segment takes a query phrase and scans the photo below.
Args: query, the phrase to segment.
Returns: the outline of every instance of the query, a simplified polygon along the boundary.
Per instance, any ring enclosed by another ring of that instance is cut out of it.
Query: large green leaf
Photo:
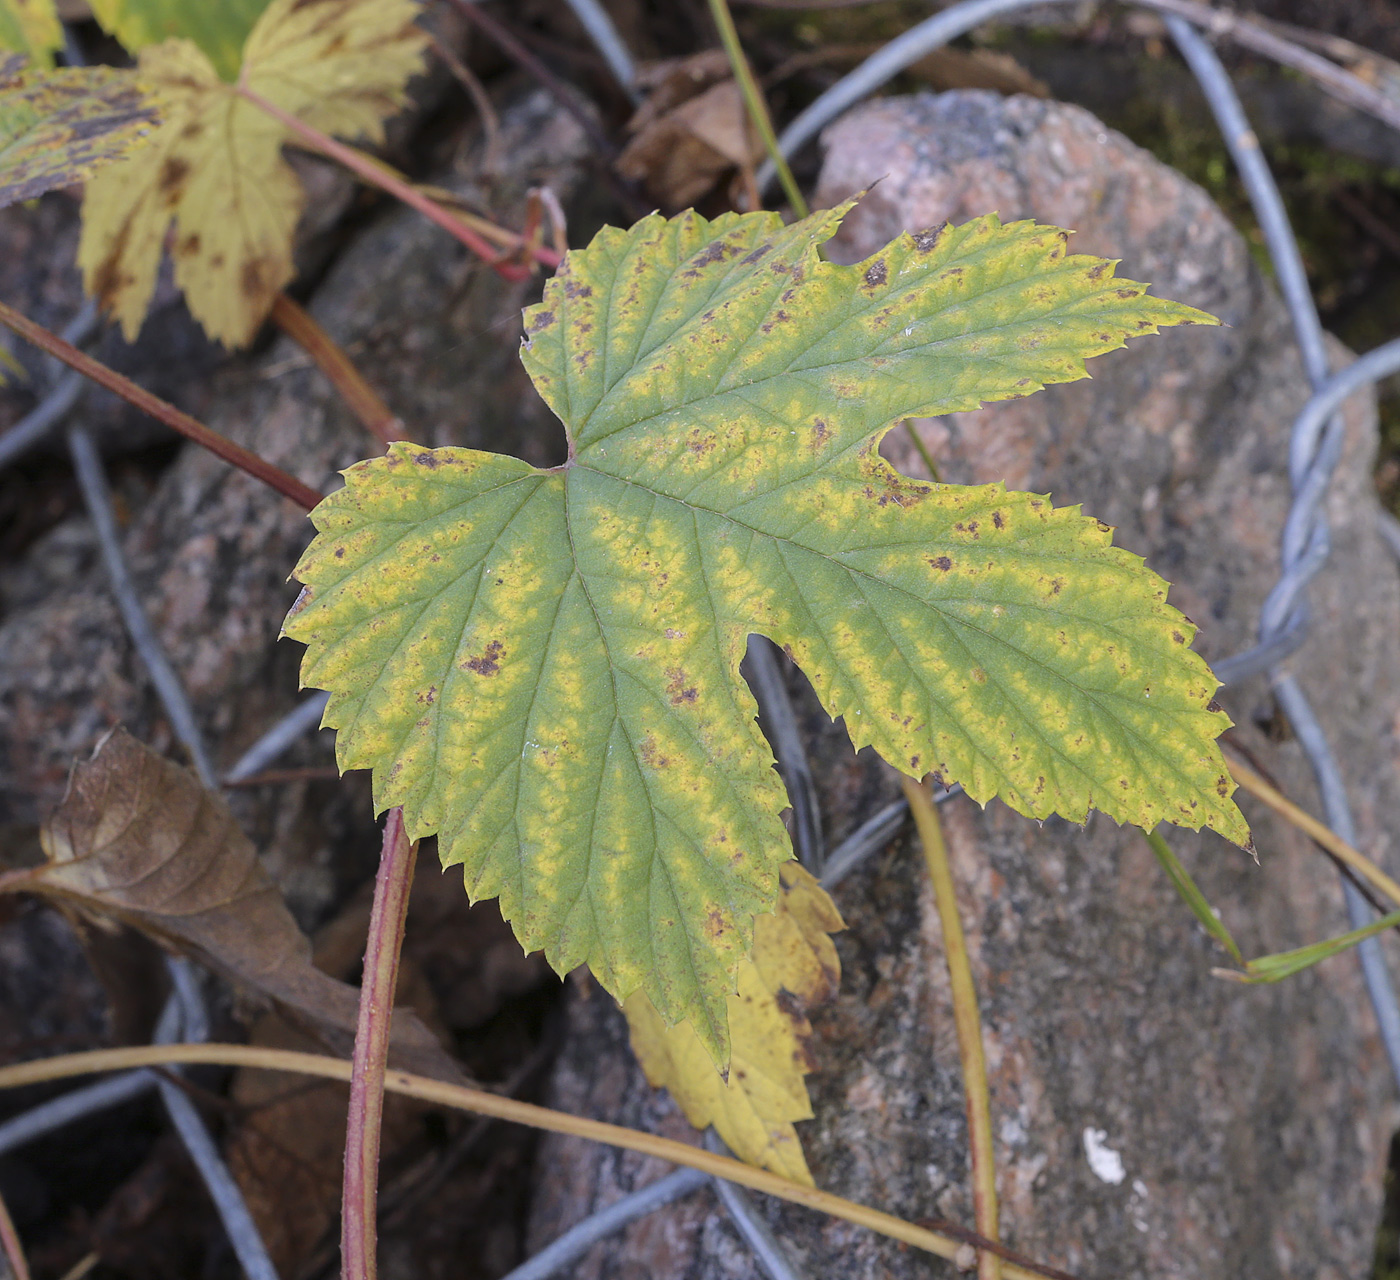
[[[192,40],[208,58],[222,79],[231,82],[236,78],[245,41],[262,12],[268,7],[270,0],[91,0],[94,17],[132,53],[175,36]]]
[[[46,191],[83,180],[101,166],[127,157],[159,123],[159,111],[148,86],[143,85],[134,72],[103,67],[26,71],[24,56],[0,54],[0,207],[37,196]]]
[[[1248,840],[1214,737],[1229,723],[1209,702],[1217,681],[1189,647],[1193,627],[1166,603],[1166,584],[1112,544],[1110,528],[1032,494],[921,483],[896,474],[875,452],[879,437],[899,417],[958,411],[1085,375],[1082,360],[1159,326],[1210,318],[1112,277],[1112,263],[1064,254],[1064,232],[991,218],[899,240],[857,267],[818,259],[845,208],[784,227],[775,215],[650,217],[629,231],[609,229],[567,260],[527,318],[526,368],[569,432],[569,462],[549,471],[490,453],[401,445],[346,472],[347,485],[312,514],[320,533],[295,572],[307,586],[285,629],[308,644],[303,682],[332,691],[325,722],[337,728],[341,767],[373,769],[377,805],[402,805],[414,836],[438,832],[444,862],[463,864],[472,896],[498,895],[522,942],[562,969],[585,961],[619,999],[642,988],[668,1021],[688,1017],[717,1059],[728,1060],[724,1000],[790,847],[778,815],[786,803],[738,666],[753,631],[785,645],[854,740],[915,775],[931,770],[1032,816],[1083,819],[1090,807],[1149,828],[1161,819]]]

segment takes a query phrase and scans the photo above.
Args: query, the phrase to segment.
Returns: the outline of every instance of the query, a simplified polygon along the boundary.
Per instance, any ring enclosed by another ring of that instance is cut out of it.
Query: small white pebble
[[[1126,1174],[1121,1154],[1106,1145],[1107,1134],[1104,1130],[1092,1127],[1086,1127],[1083,1132],[1083,1144],[1088,1162],[1093,1173],[1101,1180],[1111,1185],[1119,1185],[1124,1181]]]

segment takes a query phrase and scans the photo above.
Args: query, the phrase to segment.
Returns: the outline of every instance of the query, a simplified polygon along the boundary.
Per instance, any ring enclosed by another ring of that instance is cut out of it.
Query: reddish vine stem
[[[416,210],[446,231],[489,264],[504,278],[515,281],[527,279],[530,271],[514,263],[499,261],[497,251],[471,227],[383,166],[294,116],[243,83],[236,86],[238,93],[282,124],[306,145],[337,161],[368,183],[380,188]],[[542,247],[533,254],[545,266],[558,266],[558,256]]]
[[[216,432],[88,355],[8,305],[0,301],[0,323],[34,345],[249,475],[265,483],[308,511],[321,501],[322,495],[280,468]]]
[[[387,444],[405,438],[404,425],[357,369],[346,352],[330,336],[311,314],[284,293],[278,293],[273,304],[271,318],[288,336],[305,350],[359,420],[369,431]]]
[[[350,1088],[342,1200],[342,1280],[376,1280],[378,1173],[385,1076],[400,953],[418,846],[407,841],[401,807],[390,810],[385,826],[365,956]]]

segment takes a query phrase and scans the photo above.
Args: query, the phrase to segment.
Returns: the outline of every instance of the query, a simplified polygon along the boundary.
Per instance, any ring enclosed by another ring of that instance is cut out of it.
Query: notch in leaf
[[[307,586],[283,630],[307,644],[302,681],[332,692],[324,723],[337,729],[341,768],[372,768],[378,806],[402,805],[413,837],[437,831],[445,864],[462,864],[472,897],[498,896],[521,941],[563,970],[585,962],[619,1000],[641,989],[669,1024],[687,1018],[720,1066],[729,1059],[726,999],[791,848],[779,816],[787,801],[739,669],[750,632],[768,635],[793,657],[854,741],[916,776],[935,770],[983,803],[995,795],[1025,815],[1083,820],[1090,807],[1147,828],[1162,820],[1248,840],[1215,739],[1230,721],[1210,703],[1217,682],[1189,645],[1194,632],[1138,557],[1113,547],[1109,527],[1037,495],[920,482],[896,473],[878,454],[879,439],[899,418],[961,411],[1085,376],[1083,361],[1161,326],[1214,320],[1114,275],[1112,262],[1066,254],[1064,231],[993,217],[899,239],[856,267],[819,259],[849,205],[785,227],[775,214],[651,217],[570,254],[526,318],[525,367],[569,433],[569,460],[547,471],[492,453],[402,445],[346,471],[347,484],[312,513],[319,533],[295,572]]]

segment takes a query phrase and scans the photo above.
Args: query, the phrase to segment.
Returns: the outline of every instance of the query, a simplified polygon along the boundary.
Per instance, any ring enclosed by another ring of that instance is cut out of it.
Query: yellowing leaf
[[[191,310],[209,334],[234,348],[251,341],[278,292],[292,277],[291,239],[305,199],[298,180],[280,153],[287,129],[223,82],[207,56],[191,41],[179,39],[148,47],[140,55],[141,76],[160,90],[167,120],[146,148],[130,161],[103,171],[87,187],[78,257],[87,290],[120,320],[127,339],[134,339],[147,313],[169,224],[173,218],[175,275]],[[404,85],[420,65],[424,37],[412,24],[418,0],[274,0],[248,37],[243,75],[249,88],[325,131],[380,140],[383,118],[403,104]]]
[[[244,43],[258,18],[268,6],[269,0],[89,0],[95,19],[130,51],[135,52],[171,38],[187,38],[197,45],[223,80],[232,81],[236,78]]]
[[[624,1004],[634,1050],[651,1085],[668,1089],[695,1128],[713,1127],[741,1159],[810,1186],[814,1185],[792,1121],[812,1118],[812,1111],[803,1076],[814,1068],[805,1047],[812,1030],[805,1012],[833,997],[840,981],[839,961],[829,933],[845,927],[832,900],[810,874],[793,861],[780,869],[781,891],[774,912],[756,920],[753,951],[738,965],[738,992],[727,999],[732,1051],[727,1082],[688,1021],[669,1028],[643,992],[635,992]]]
[[[159,116],[149,93],[132,72],[103,67],[77,68],[25,72],[23,56],[0,56],[0,207],[36,197],[46,191],[81,181],[100,167],[121,160],[141,144],[158,123]]]
[[[437,831],[445,863],[461,863],[472,896],[497,896],[523,943],[562,970],[585,962],[620,1001],[642,988],[668,1024],[687,1018],[721,1064],[727,1061],[726,1000],[791,847],[778,815],[788,803],[739,669],[751,632],[785,645],[853,739],[915,776],[935,770],[983,803],[995,795],[1028,816],[1083,820],[1091,805],[1121,822],[1212,827],[1242,844],[1249,836],[1215,739],[1230,722],[1210,701],[1218,682],[1188,645],[1195,629],[1166,602],[1166,584],[1113,542],[1110,527],[1033,494],[925,483],[899,475],[878,455],[878,439],[899,418],[953,412],[1084,376],[1084,358],[1121,346],[1126,336],[1210,318],[1113,277],[1113,263],[1065,254],[1065,232],[990,218],[897,240],[857,267],[819,259],[844,209],[785,226],[775,214],[649,217],[628,231],[605,228],[586,250],[571,252],[527,318],[526,368],[569,434],[568,461],[547,471],[496,454],[402,444],[345,472],[347,484],[312,513],[319,533],[295,572],[307,586],[284,631],[307,644],[303,682],[332,691],[326,714],[342,768],[372,768],[377,805],[402,805],[413,836]]]
[[[118,920],[175,949],[195,957],[242,986],[272,1000],[341,1053],[352,1044],[358,1013],[358,992],[311,965],[311,946],[221,797],[205,789],[196,777],[117,729],[103,741],[93,759],[76,767],[67,795],[40,833],[47,862],[31,871],[6,875],[2,892],[30,892],[55,900],[97,920]],[[393,1053],[402,1067],[447,1079],[461,1079],[461,1071],[423,1023],[410,1012],[399,1009],[393,1019]]]
[[[64,45],[62,28],[53,0],[0,0],[0,53],[8,51],[27,55],[37,66],[52,67],[53,53]]]

